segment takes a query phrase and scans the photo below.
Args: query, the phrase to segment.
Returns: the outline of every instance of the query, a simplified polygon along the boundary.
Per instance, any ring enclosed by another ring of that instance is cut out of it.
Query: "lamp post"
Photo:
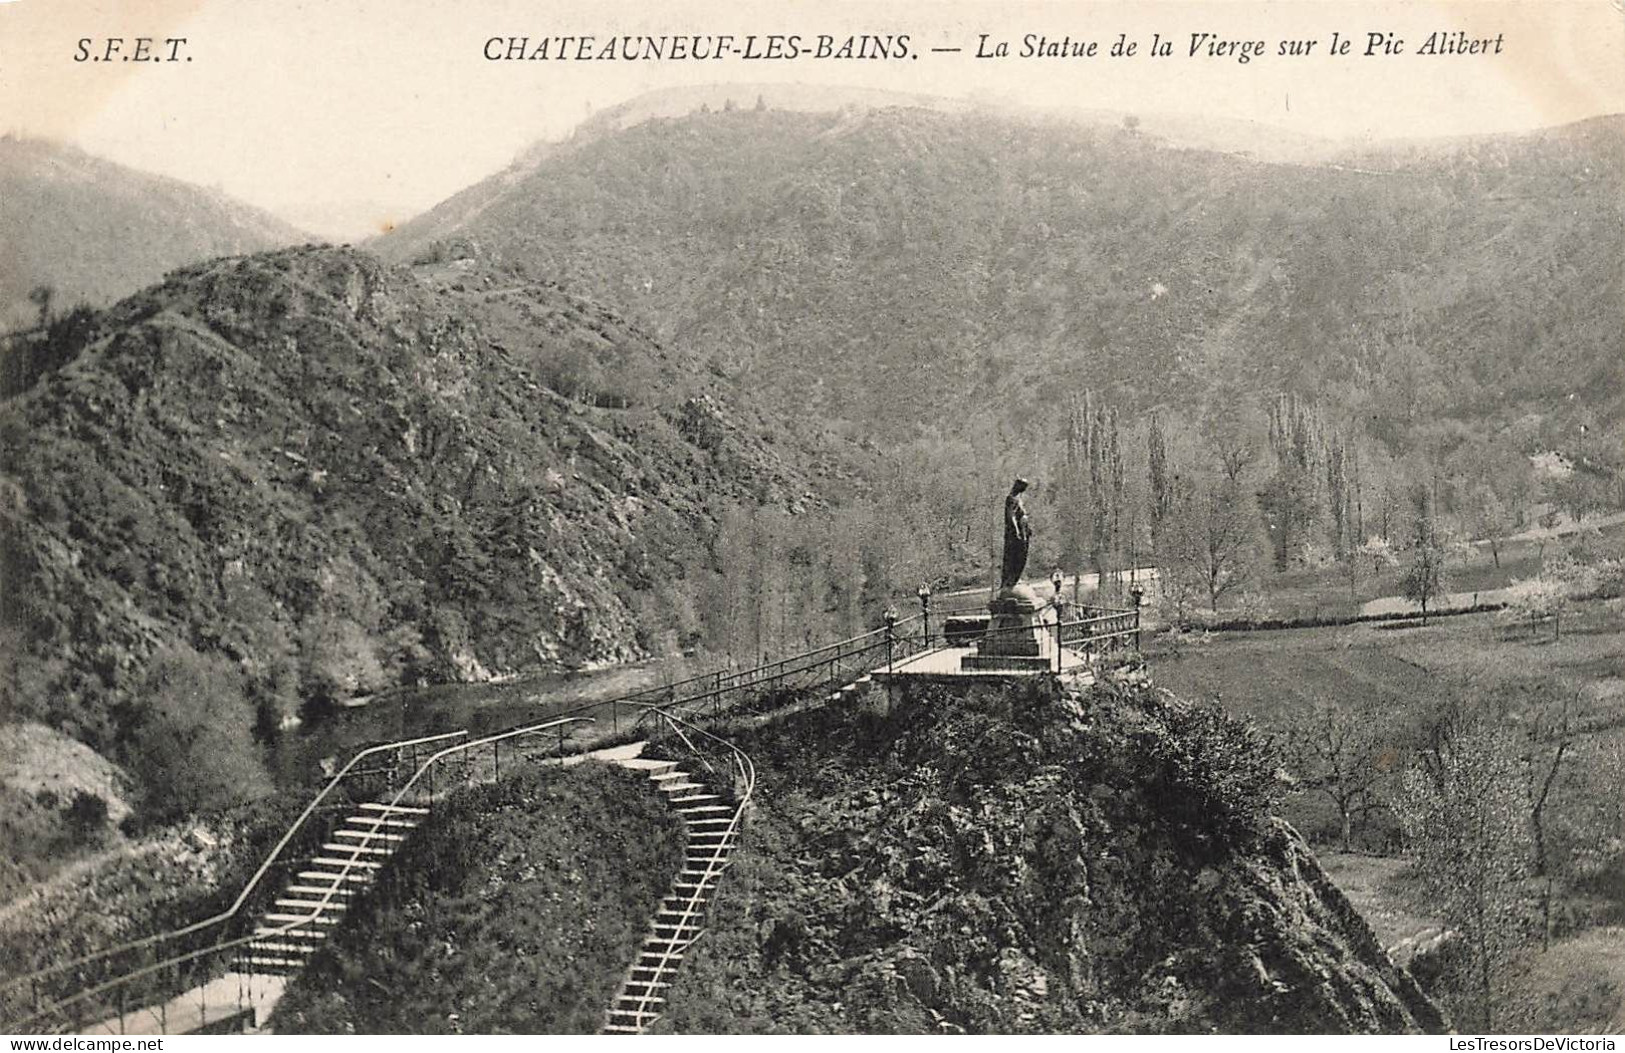
[[[921,608],[923,627],[923,638],[926,649],[930,647],[930,602],[932,593],[928,583],[922,583],[917,593]]]
[[[893,664],[893,647],[895,635],[895,626],[898,619],[897,611],[889,605],[884,613],[887,657],[886,675],[887,695],[887,712],[889,713],[892,705],[894,673]]]
[[[1135,650],[1141,651],[1141,609],[1144,593],[1142,588],[1137,584],[1130,588],[1130,595],[1132,599],[1134,608]]]
[[[1052,571],[1050,580],[1053,588],[1053,604],[1055,612],[1055,670],[1058,675],[1062,669],[1062,632],[1063,612],[1062,587],[1064,583],[1064,576],[1058,567]]]

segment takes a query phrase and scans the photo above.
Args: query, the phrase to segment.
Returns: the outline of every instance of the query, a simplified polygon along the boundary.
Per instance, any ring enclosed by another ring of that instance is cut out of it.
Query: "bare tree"
[[[1516,947],[1522,923],[1522,883],[1532,859],[1527,787],[1520,757],[1521,745],[1511,731],[1477,722],[1466,724],[1459,719],[1439,724],[1424,750],[1418,767],[1407,773],[1402,791],[1392,800],[1424,886],[1448,925],[1463,935],[1467,954],[1466,975],[1458,977],[1465,1004],[1477,1017],[1473,1024],[1485,1031],[1493,1030],[1496,984]]]
[[[1238,488],[1223,480],[1213,480],[1189,494],[1180,495],[1178,507],[1170,512],[1164,546],[1168,551],[1159,560],[1173,577],[1185,579],[1196,586],[1209,600],[1210,610],[1216,611],[1221,597],[1246,586],[1253,578],[1259,549],[1259,530],[1252,504]]]
[[[1450,542],[1440,531],[1434,516],[1431,495],[1425,488],[1419,487],[1412,492],[1415,511],[1415,524],[1409,565],[1400,583],[1402,594],[1421,606],[1422,622],[1426,624],[1429,603],[1443,595],[1447,587],[1447,564],[1451,550]]]
[[[1550,912],[1553,888],[1553,869],[1549,855],[1546,825],[1546,811],[1564,759],[1574,744],[1574,732],[1571,717],[1571,698],[1565,694],[1557,713],[1553,715],[1538,714],[1530,731],[1529,771],[1530,827],[1532,838],[1532,864],[1534,876],[1541,881],[1542,950],[1549,948],[1551,932]]]
[[[1302,789],[1325,795],[1339,812],[1341,844],[1345,852],[1351,849],[1353,821],[1385,806],[1374,791],[1386,773],[1381,760],[1389,749],[1388,724],[1372,705],[1351,709],[1331,703],[1323,705],[1289,725],[1286,733],[1287,755]]]

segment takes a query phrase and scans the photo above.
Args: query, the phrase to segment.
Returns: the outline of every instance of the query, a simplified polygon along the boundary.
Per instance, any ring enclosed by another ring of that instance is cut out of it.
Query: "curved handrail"
[[[264,932],[240,936],[163,960],[92,986],[54,1003],[46,1010],[34,1013],[18,1022],[19,1027],[61,1010],[65,1006],[84,1000],[132,981],[190,961],[286,934],[318,919],[331,903],[333,889],[324,894],[320,905],[305,915]],[[447,756],[503,740],[533,734],[574,723],[592,723],[592,718],[566,717],[523,728],[514,729],[442,749],[421,763],[407,782],[391,799],[390,807],[397,806],[403,797],[431,767]],[[340,879],[333,883],[335,890],[353,868],[361,852],[352,852],[353,859],[342,866]],[[466,735],[465,731],[429,737],[416,743],[439,741]],[[375,833],[367,833],[363,839],[363,847],[370,843]],[[206,927],[206,923],[195,923],[190,932]],[[374,749],[357,754],[352,763]],[[286,838],[278,846],[278,851],[286,844]],[[268,867],[256,874],[256,880]]]
[[[919,612],[873,630],[741,670],[703,673],[668,684],[651,686],[622,696],[586,703],[555,715],[555,719],[545,724],[503,732],[461,745],[470,748],[569,722],[593,720],[578,714],[625,704],[660,713],[668,719],[696,727],[668,710],[721,697],[728,692],[755,687],[765,682],[814,669],[826,662],[855,656],[881,644],[888,632],[897,640],[897,628],[923,618]],[[357,753],[305,809],[268,856],[227,911],[189,925],[108,948],[0,983],[0,998],[28,984],[126,952],[154,946],[202,931],[236,917],[280,854],[325,798],[366,755],[465,736],[466,730],[370,747]],[[239,938],[181,955],[81,992],[53,1005],[53,1009],[137,976],[228,947],[254,941],[264,935]],[[741,774],[752,787],[756,775],[748,757],[730,743],[704,732],[707,736],[739,753]],[[435,755],[408,781],[411,786],[435,759],[461,750],[454,748]],[[707,686],[684,698],[676,698],[678,689],[700,684]],[[728,829],[735,832],[741,811],[737,811]],[[865,644],[847,654],[842,650],[861,643]],[[642,700],[667,696],[660,702]],[[372,838],[369,834],[362,842],[366,846]]]
[[[425,760],[388,803],[387,808],[394,809],[431,767],[447,756],[513,738],[536,734],[569,724],[597,722],[592,717],[568,716],[527,727],[509,730],[443,749]],[[318,906],[301,918],[287,922],[279,929],[262,937],[280,935],[305,923],[315,921],[328,907],[335,892],[355,867],[364,851],[381,832],[376,825],[373,830],[364,833],[359,843],[350,853],[352,858],[344,863],[330,889],[323,894]]]
[[[311,800],[247,882],[230,907],[215,915],[179,928],[116,945],[0,983],[0,995],[71,969],[76,969],[111,956],[144,948],[192,934],[229,920],[239,912],[258,884],[305,822],[336,787],[347,778],[356,765],[370,755],[466,736],[465,730],[376,745],[359,750]]]
[[[731,751],[742,780],[742,788],[737,806],[722,837],[712,849],[704,873],[688,896],[674,933],[684,932],[699,911],[698,905],[711,880],[718,874],[723,846],[732,845],[745,810],[754,792],[756,773],[753,760],[736,744],[659,707],[653,707],[669,723],[690,749],[698,755],[698,751],[679,726],[686,726],[691,732],[717,743]],[[640,1028],[657,989],[654,985],[672,970],[672,958],[675,953],[675,936],[661,953],[650,982],[646,984],[635,1017]]]
[[[259,881],[275,862],[281,852],[319,805],[363,758],[379,753],[468,735],[466,730],[377,745],[358,752],[321,790],[289,828],[228,909],[209,918],[89,953],[0,983],[0,998],[19,990],[25,985],[120,954],[152,946],[199,932],[234,917],[253,893]],[[671,698],[666,704],[673,705],[712,696],[724,690],[748,684],[749,678],[773,666],[844,645],[882,631],[875,631],[785,659],[731,672],[717,671],[701,674],[668,684],[657,685],[614,698],[584,704],[565,711],[558,716],[571,716],[618,704],[640,705],[640,700],[674,693],[677,689],[704,682],[714,685],[686,699]]]

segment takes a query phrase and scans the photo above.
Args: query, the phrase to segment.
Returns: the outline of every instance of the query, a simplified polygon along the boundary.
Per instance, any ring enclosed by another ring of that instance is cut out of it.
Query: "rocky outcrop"
[[[755,810],[709,936],[670,999],[667,1026],[682,1031],[751,1030],[893,1032],[1411,1032],[1443,1029],[1439,1010],[1389,958],[1294,830],[1269,815],[1278,771],[1263,739],[1212,709],[1188,705],[1144,686],[1104,686],[1080,695],[1035,685],[961,696],[939,689],[907,698],[883,721],[831,710],[802,713],[742,740],[762,775]]]
[[[79,342],[42,359],[55,364],[0,408],[0,558],[6,589],[2,711],[19,711],[105,749],[141,720],[150,656],[166,646],[225,656],[245,673],[252,701],[288,709],[303,699],[344,698],[404,682],[490,679],[643,657],[652,596],[707,568],[716,521],[734,503],[799,499],[807,484],[679,360],[600,307],[536,282],[459,279],[439,285],[357,251],[315,248],[216,261],[185,270],[58,336]],[[722,457],[688,437],[682,406],[695,398],[729,423]],[[590,385],[609,377],[630,387],[613,399],[599,399]]]

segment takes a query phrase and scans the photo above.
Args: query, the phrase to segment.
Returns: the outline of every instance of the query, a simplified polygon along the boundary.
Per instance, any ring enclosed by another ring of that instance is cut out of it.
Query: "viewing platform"
[[[985,621],[973,631],[951,631],[932,639],[928,621],[922,634],[893,634],[888,643],[888,662],[870,672],[873,682],[883,684],[922,680],[941,681],[1007,680],[1012,678],[1051,675],[1082,682],[1092,682],[1096,663],[1102,654],[1139,647],[1140,609],[1117,609],[1053,601],[1026,611],[1012,628],[1000,628],[993,620]]]
[[[1057,662],[1053,646],[1041,657],[1046,664],[1040,666],[1034,662],[1010,660],[1001,667],[997,658],[990,656],[980,656],[980,663],[968,664],[966,660],[978,657],[976,647],[948,645],[924,651],[876,670],[872,674],[876,682],[883,683],[893,679],[900,681],[912,678],[941,679],[1005,679],[1046,674],[1092,678],[1092,664],[1087,654],[1062,646]]]

